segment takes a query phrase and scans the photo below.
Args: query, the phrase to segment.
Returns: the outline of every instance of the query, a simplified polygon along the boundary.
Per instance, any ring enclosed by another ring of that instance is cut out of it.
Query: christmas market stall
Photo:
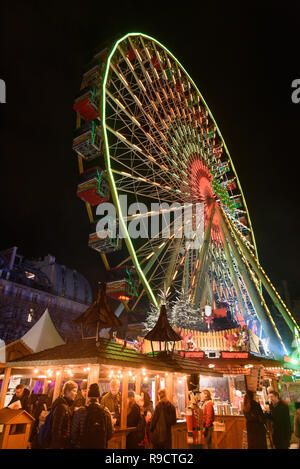
[[[126,448],[126,436],[131,429],[127,427],[127,400],[128,392],[132,390],[139,396],[143,392],[147,392],[154,406],[158,400],[158,391],[165,388],[169,399],[176,406],[177,422],[172,428],[172,447],[180,449],[187,448],[187,432],[185,418],[189,384],[192,377],[198,374],[211,377],[221,377],[222,375],[207,367],[200,366],[199,361],[182,356],[168,351],[170,340],[180,340],[179,336],[174,332],[166,321],[165,312],[162,307],[159,323],[164,324],[163,333],[169,334],[163,351],[148,355],[140,351],[144,343],[134,343],[115,338],[111,335],[111,339],[100,338],[99,333],[103,327],[114,329],[119,323],[118,319],[111,311],[107,303],[105,295],[105,285],[100,284],[97,299],[76,321],[82,324],[82,338],[75,342],[70,342],[8,361],[5,366],[0,398],[0,408],[5,407],[10,398],[8,391],[11,381],[16,380],[32,390],[33,394],[47,394],[52,396],[52,402],[58,397],[65,382],[71,379],[81,385],[84,381],[88,384],[98,382],[101,396],[110,390],[110,383],[112,379],[118,380],[120,385],[119,404],[118,409],[119,415],[113,437],[109,443],[109,448]],[[96,335],[92,337],[85,337],[85,328],[91,325],[96,325]],[[161,341],[165,341],[165,337],[160,337]]]
[[[247,326],[225,330],[211,330],[207,332],[180,328],[173,328],[182,339],[174,345],[174,354],[200,363],[195,385],[201,390],[206,389],[210,391],[214,404],[215,418],[213,438],[213,446],[217,449],[241,449],[247,447],[246,423],[242,409],[243,397],[248,389],[254,391],[261,406],[264,410],[268,401],[268,392],[272,389],[279,392],[280,396],[289,403],[291,415],[294,411],[293,402],[300,401],[299,384],[300,368],[295,360],[291,360],[286,356],[281,360],[277,360],[270,356],[263,347],[264,343]],[[148,341],[153,335],[152,330],[143,340],[143,352],[149,355],[159,353],[160,347],[159,341]],[[218,375],[212,376],[204,376],[199,368],[215,371]],[[169,341],[169,350],[172,346]]]

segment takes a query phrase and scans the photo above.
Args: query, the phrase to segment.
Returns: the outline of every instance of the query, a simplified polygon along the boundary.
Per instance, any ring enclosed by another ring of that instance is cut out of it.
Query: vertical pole
[[[137,395],[140,395],[141,391],[141,375],[140,373],[136,376],[135,387],[135,391]]]
[[[7,391],[11,374],[11,368],[6,368],[5,371],[4,378],[1,389],[0,398],[0,409],[4,407],[4,404]]]
[[[128,389],[128,372],[124,372],[123,375],[122,385],[121,404],[121,428],[126,428],[127,424],[127,409]]]
[[[160,376],[155,375],[155,394],[153,398],[153,406],[155,407],[157,405],[158,399],[158,393],[160,386]]]
[[[48,378],[44,378],[43,388],[42,393],[45,394],[46,394],[48,386]]]
[[[99,378],[100,365],[96,364],[98,365],[91,365],[89,371],[87,385],[88,387],[88,389],[91,384],[96,383],[98,384]]]
[[[57,375],[56,374],[54,389],[53,393],[53,397],[52,401],[53,403],[58,396],[59,396],[61,389],[62,382],[63,376],[63,367],[60,367],[57,371],[61,374]]]
[[[166,391],[167,397],[170,402],[173,402],[173,387],[174,383],[173,378],[173,373],[168,373],[168,375],[166,377]]]

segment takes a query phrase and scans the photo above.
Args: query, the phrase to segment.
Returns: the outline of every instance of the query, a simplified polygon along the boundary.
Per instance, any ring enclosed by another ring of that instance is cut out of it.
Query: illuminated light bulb
[[[51,380],[48,380],[48,383],[51,383]]]
[[[58,370],[56,373],[56,376],[59,376],[60,374],[60,372]]]
[[[188,378],[185,376],[182,378],[185,380]]]
[[[132,372],[130,371],[128,372],[129,376],[132,376]]]
[[[159,377],[159,375],[156,375],[157,380]]]
[[[34,372],[36,375],[38,373],[38,369],[35,369]]]
[[[133,376],[132,379],[135,380],[136,378],[136,376]]]
[[[168,373],[165,373],[165,376],[168,376]]]
[[[90,371],[90,367],[87,367],[87,371]]]
[[[121,370],[118,370],[118,374],[121,374]]]

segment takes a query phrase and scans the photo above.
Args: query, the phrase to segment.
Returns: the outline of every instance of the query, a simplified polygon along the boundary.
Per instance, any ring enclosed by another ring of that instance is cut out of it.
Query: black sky
[[[81,271],[94,286],[103,273],[100,257],[87,247],[89,223],[84,204],[76,197],[77,175],[77,160],[71,148],[76,117],[72,109],[74,98],[79,89],[84,66],[90,59],[96,46],[107,39],[118,38],[128,32],[143,32],[158,39],[178,58],[196,83],[213,114],[228,146],[244,192],[255,234],[261,263],[278,288],[282,279],[287,279],[293,297],[299,296],[299,173],[299,126],[300,106],[291,102],[291,82],[300,76],[299,49],[300,9],[287,2],[285,6],[277,7],[263,3],[241,8],[235,3],[222,2],[223,6],[202,1],[181,3],[180,9],[174,2],[74,2],[6,2],[2,19],[3,58],[0,64],[0,77],[7,82],[7,104],[0,104],[1,120],[0,138],[1,164],[1,235],[0,249],[16,245],[26,257],[40,257],[52,252],[58,262]]]

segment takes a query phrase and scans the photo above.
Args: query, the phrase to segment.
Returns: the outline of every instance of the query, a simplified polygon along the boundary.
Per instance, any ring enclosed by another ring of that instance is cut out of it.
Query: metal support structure
[[[199,259],[200,267],[198,271],[198,275],[195,282],[196,284],[194,290],[194,304],[196,308],[199,305],[201,297],[200,285],[204,272],[207,262],[207,256],[209,248],[210,242],[211,231],[212,223],[216,205],[214,204],[212,208],[209,220],[205,231],[203,244],[200,251]]]
[[[278,350],[272,348],[272,344],[279,341],[281,345],[284,352],[286,353],[285,347],[279,334],[274,327],[270,319],[266,313],[259,298],[259,288],[252,279],[246,265],[242,260],[242,258],[227,227],[226,223],[223,218],[222,214],[219,210],[219,217],[222,228],[225,235],[225,242],[228,241],[237,263],[241,274],[244,281],[250,297],[256,311],[258,317],[260,321],[263,325],[265,330],[266,335],[270,338],[270,348],[278,357]]]
[[[255,258],[249,251],[247,247],[235,236],[240,249],[247,260],[253,269],[255,273],[259,279],[262,283],[267,292],[270,296],[275,306],[281,314],[286,323],[293,334],[295,326],[300,332],[300,327],[293,318],[289,315],[287,311],[282,304],[284,304],[281,298],[268,278],[264,272],[262,268]]]

